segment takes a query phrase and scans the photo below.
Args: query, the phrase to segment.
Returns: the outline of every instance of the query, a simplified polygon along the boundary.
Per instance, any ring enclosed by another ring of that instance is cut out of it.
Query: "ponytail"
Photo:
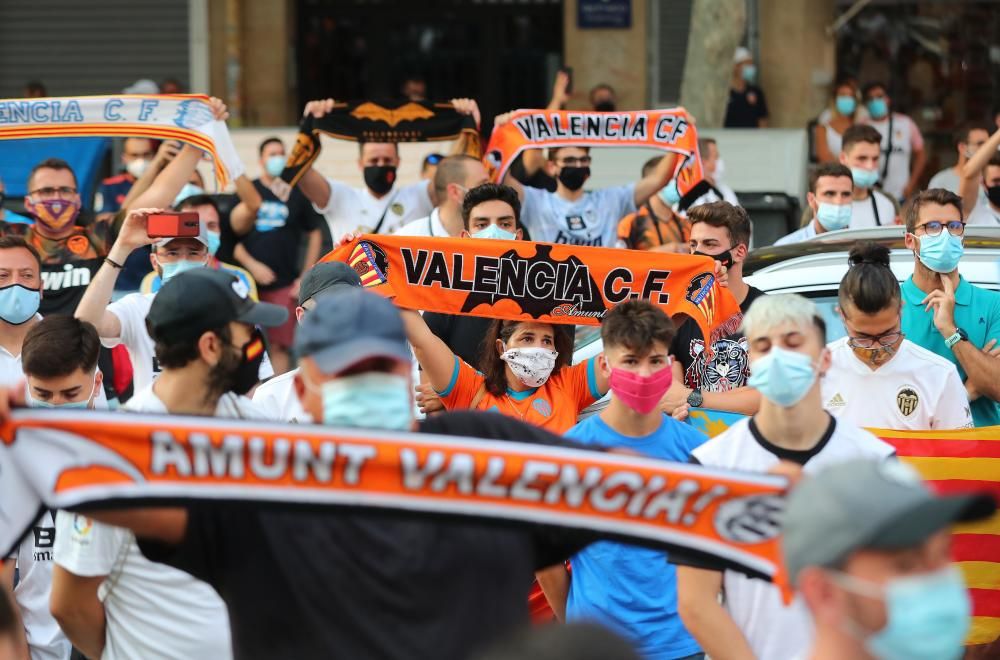
[[[869,241],[857,244],[850,252],[849,257],[850,268],[842,280],[839,289],[839,303],[843,310],[847,302],[865,314],[874,314],[887,308],[894,302],[901,303],[901,292],[899,284],[890,267],[890,248]]]

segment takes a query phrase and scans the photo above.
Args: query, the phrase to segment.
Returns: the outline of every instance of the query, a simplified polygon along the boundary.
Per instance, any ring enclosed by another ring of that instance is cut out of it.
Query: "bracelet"
[[[123,270],[123,265],[116,262],[109,257],[105,257],[104,261],[115,268],[119,270]]]

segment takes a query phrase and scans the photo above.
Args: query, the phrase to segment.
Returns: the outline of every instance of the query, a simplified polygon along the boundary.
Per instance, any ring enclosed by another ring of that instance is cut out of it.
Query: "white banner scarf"
[[[245,172],[225,123],[214,119],[208,95],[128,95],[0,100],[0,139],[89,136],[98,137],[147,137],[165,140],[177,140],[194,146],[210,154],[213,158],[215,174],[220,190]]]
[[[167,506],[199,501],[255,502],[284,507],[360,507],[497,521],[518,525],[543,524],[663,548],[679,557],[711,557],[727,567],[767,579],[783,578],[777,518],[783,509],[785,480],[776,476],[716,470],[700,466],[576,448],[416,433],[382,432],[194,417],[46,410],[17,410],[0,429],[0,551],[13,547],[37,517],[41,507],[68,509],[110,504],[117,506]]]

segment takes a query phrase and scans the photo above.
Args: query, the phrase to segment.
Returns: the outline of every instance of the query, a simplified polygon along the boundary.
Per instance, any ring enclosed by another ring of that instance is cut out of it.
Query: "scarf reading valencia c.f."
[[[468,139],[466,145],[468,153],[476,158],[480,156],[479,132],[473,117],[457,113],[452,104],[423,101],[383,102],[366,101],[336,103],[332,111],[319,119],[307,114],[300,124],[298,136],[281,177],[287,183],[294,186],[320,153],[320,133],[338,139],[359,142],[374,142],[385,143],[451,141],[465,135]]]
[[[0,100],[0,139],[89,136],[104,137],[147,137],[165,140],[177,140],[197,147],[213,156],[215,175],[221,189],[245,172],[224,122],[215,119],[207,95],[128,95]]]
[[[39,508],[72,509],[101,505],[142,506],[199,501],[261,502],[282,507],[360,507],[528,524],[541,524],[593,532],[595,537],[620,539],[665,548],[682,556],[708,556],[728,567],[766,579],[782,578],[777,519],[784,507],[784,478],[707,469],[699,466],[573,448],[413,433],[379,433],[312,426],[267,424],[214,418],[21,409],[0,430],[0,549],[11,549],[36,519]]]
[[[645,299],[659,306],[670,316],[683,314],[694,319],[709,342],[737,331],[742,318],[739,306],[732,294],[718,283],[714,275],[715,262],[709,257],[521,241],[366,235],[329,253],[322,261],[340,260],[349,264],[360,274],[363,285],[394,299],[397,306],[416,310],[558,324],[597,325],[616,304],[633,299]]]
[[[660,149],[680,155],[674,174],[682,200],[682,209],[708,191],[710,186],[704,179],[695,124],[685,110],[676,109],[624,112],[591,112],[536,110],[519,110],[512,113],[510,120],[493,131],[483,159],[493,181],[500,182],[518,155],[526,149],[578,146],[587,147],[643,147]]]

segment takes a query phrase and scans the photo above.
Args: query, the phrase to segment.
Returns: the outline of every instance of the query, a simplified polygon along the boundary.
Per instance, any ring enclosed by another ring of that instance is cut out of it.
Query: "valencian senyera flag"
[[[405,236],[364,235],[324,256],[323,261],[340,260],[353,266],[365,286],[392,299],[402,308],[444,313],[559,324],[597,325],[614,306],[629,299],[645,299],[660,307],[670,316],[685,314],[697,323],[705,337],[717,338],[737,331],[743,319],[738,304],[727,288],[721,286],[714,276],[715,262],[709,257],[523,241],[485,240]]]
[[[0,430],[0,549],[10,550],[30,527],[41,508],[60,509],[170,505],[227,501],[291,508],[316,507],[405,511],[417,515],[476,519],[520,525],[548,525],[665,549],[680,556],[707,558],[750,575],[785,584],[779,544],[779,523],[787,480],[777,476],[726,471],[581,448],[410,433],[278,424],[214,418],[27,409],[16,410]]]
[[[92,136],[97,137],[147,137],[165,140],[174,140],[193,145],[211,155],[213,159],[215,176],[221,189],[245,171],[224,122],[215,119],[207,95],[128,95],[17,99],[0,100],[0,140],[9,139]]]

